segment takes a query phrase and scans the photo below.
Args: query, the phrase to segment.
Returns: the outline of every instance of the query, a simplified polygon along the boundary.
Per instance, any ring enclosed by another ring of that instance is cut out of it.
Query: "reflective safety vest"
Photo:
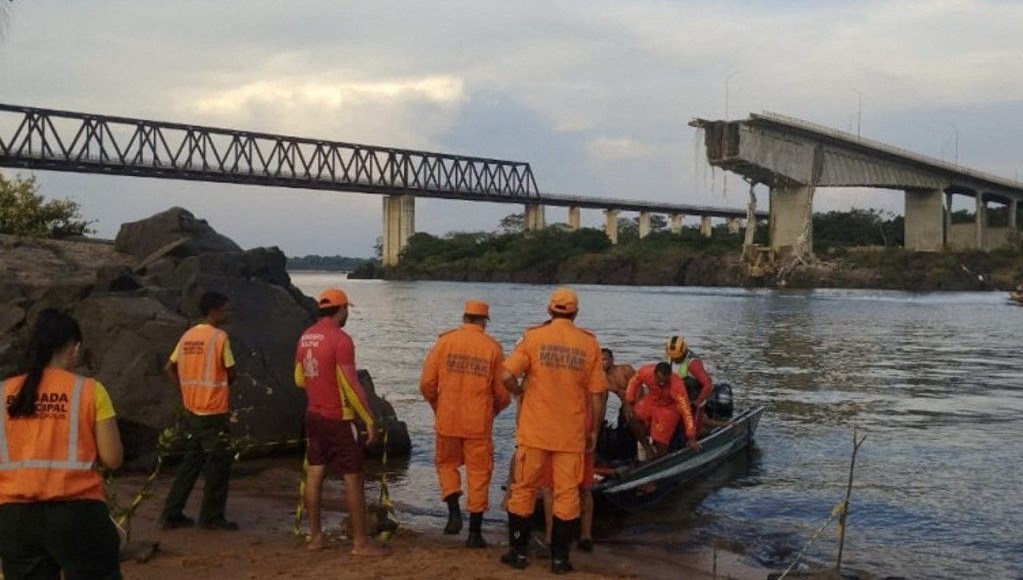
[[[200,415],[224,414],[228,412],[228,379],[227,370],[223,362],[224,347],[227,340],[227,333],[215,327],[207,325],[198,325],[185,332],[179,341],[177,348],[177,370],[182,392],[183,406],[191,412]]]
[[[26,375],[11,378],[3,383],[4,405],[0,412],[0,504],[83,499],[104,500],[102,477],[94,468],[97,456],[95,431],[96,417],[95,384],[93,380],[63,370],[49,369],[44,372],[38,393],[35,417],[9,418],[6,405],[20,390]]]
[[[689,351],[678,365],[676,372],[678,376],[684,380],[689,376],[688,371],[689,365],[693,360],[697,358],[695,354]]]

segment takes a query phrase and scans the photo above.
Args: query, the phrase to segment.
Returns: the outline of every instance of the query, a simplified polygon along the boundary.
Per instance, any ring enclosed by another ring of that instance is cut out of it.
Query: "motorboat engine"
[[[711,394],[705,405],[705,410],[710,418],[726,420],[732,418],[734,410],[732,389],[728,383],[716,383]]]

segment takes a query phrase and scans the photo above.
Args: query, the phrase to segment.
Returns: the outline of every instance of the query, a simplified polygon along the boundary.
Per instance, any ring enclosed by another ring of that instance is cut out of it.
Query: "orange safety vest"
[[[97,457],[95,430],[96,418],[95,384],[93,380],[63,370],[49,369],[44,372],[39,389],[35,417],[9,418],[6,403],[0,411],[0,504],[63,500],[104,499],[102,478],[94,468]],[[3,385],[4,401],[9,402],[20,390],[26,375],[9,378]]]
[[[206,325],[198,325],[185,332],[179,341],[177,367],[184,407],[191,412],[200,415],[224,414],[228,412],[228,379],[227,370],[223,363],[223,354],[227,336],[226,332],[215,327]]]

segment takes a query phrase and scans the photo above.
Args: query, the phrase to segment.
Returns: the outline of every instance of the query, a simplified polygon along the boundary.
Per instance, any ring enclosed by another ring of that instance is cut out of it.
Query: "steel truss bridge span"
[[[539,192],[529,163],[329,141],[193,125],[0,104],[0,166],[41,170],[120,175],[385,194],[410,194],[421,197],[508,202],[539,202]]]

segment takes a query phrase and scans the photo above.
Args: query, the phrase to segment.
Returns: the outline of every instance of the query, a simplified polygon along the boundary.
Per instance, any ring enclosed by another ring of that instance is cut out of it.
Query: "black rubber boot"
[[[570,546],[572,541],[578,520],[563,520],[554,516],[552,530],[551,553],[551,571],[556,574],[561,574],[573,571],[573,567],[569,559]]]
[[[500,558],[501,562],[513,568],[520,569],[525,569],[528,565],[528,560],[526,556],[529,545],[531,530],[531,520],[528,518],[524,518],[509,512],[508,517],[509,541],[509,551]]]
[[[460,493],[452,493],[444,499],[448,506],[448,519],[443,531],[444,534],[451,535],[456,535],[460,533],[463,525],[462,520],[462,514],[460,510],[459,503]]]
[[[487,544],[482,536],[481,531],[482,527],[483,513],[474,513],[470,512],[469,519],[469,530],[466,543],[466,547],[471,548],[486,548]]]

